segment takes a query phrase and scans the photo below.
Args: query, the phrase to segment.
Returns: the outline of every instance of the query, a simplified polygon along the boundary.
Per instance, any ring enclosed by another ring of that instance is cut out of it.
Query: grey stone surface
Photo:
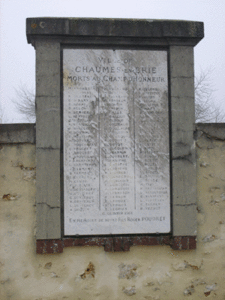
[[[87,45],[91,48],[104,45],[141,46],[165,46],[169,54],[169,76],[171,103],[171,142],[173,197],[173,235],[196,235],[196,212],[195,153],[193,138],[194,122],[194,83],[193,60],[193,47],[204,37],[203,22],[157,20],[101,19],[68,18],[29,18],[27,22],[27,40],[36,48],[37,116],[37,203],[38,238],[60,238],[60,151],[61,147],[60,140],[61,131],[60,123],[60,48],[66,45]]]
[[[199,133],[200,134],[202,133],[206,135],[210,138],[212,139],[225,140],[225,123],[199,123],[197,124],[196,125],[196,129]]]
[[[37,192],[36,203],[46,203],[50,207],[54,208],[55,207],[60,207],[60,150],[56,149],[44,149],[36,148],[37,170],[37,185],[36,183],[38,194]]]
[[[193,56],[193,47],[181,46],[171,46],[170,49],[171,50],[170,57],[170,68],[173,78],[177,77],[188,78],[193,78],[194,74],[194,68],[193,70],[194,65]]]
[[[36,216],[37,226],[38,224],[36,231],[36,239],[59,239],[61,236],[61,225],[60,220],[61,216],[61,212],[60,208],[52,208],[45,204],[37,204],[36,207]]]
[[[194,89],[193,54],[191,58],[189,54],[189,60],[183,58],[187,51],[187,47],[174,47],[176,46],[170,48],[170,64],[173,64],[170,70],[171,80],[171,108],[172,130],[172,157],[175,158],[180,157],[184,155],[188,155],[193,153],[193,141],[194,121],[195,123],[194,114],[195,109],[194,104]],[[175,64],[174,65],[175,61],[180,62],[179,64]],[[189,77],[185,77],[185,75],[189,74]],[[181,71],[184,69],[186,71]]]
[[[36,120],[37,128],[37,141],[36,146],[41,147],[60,148],[60,110],[59,112],[60,104],[60,48],[58,43],[51,43],[43,41],[38,41],[36,44],[36,98],[37,116]]]
[[[160,233],[170,232],[170,203],[169,140],[167,51],[143,50],[81,49],[64,49],[63,54],[63,110],[64,124],[63,128],[64,146],[64,226],[66,235]],[[105,219],[105,216],[113,216],[113,218]],[[80,223],[81,219],[90,221]]]
[[[60,129],[60,58],[60,45],[56,42],[50,42],[41,40],[36,42],[35,46],[36,50],[36,109],[37,113],[36,122],[36,128],[37,136],[36,143],[37,173],[37,193],[36,197],[37,211],[37,239],[52,238],[60,238],[61,234],[60,197],[61,199],[60,188],[60,138],[61,134]]]
[[[192,98],[188,101],[190,102],[191,100],[194,104],[194,77],[186,77],[178,76],[180,77],[175,76],[177,77],[171,77],[171,97],[188,97]],[[191,112],[190,113],[191,115]]]
[[[29,44],[32,40],[32,36],[42,35],[47,37],[52,36],[56,36],[60,37],[65,36],[102,36],[113,37],[117,36],[126,37],[132,37],[165,38],[172,38],[172,40],[182,38],[182,39],[191,40],[194,45],[198,43],[204,36],[203,22],[184,21],[164,20],[159,20],[147,19],[143,20],[133,19],[96,19],[74,18],[28,18],[26,30]]]
[[[193,47],[179,46],[171,46],[170,49],[170,59],[171,89],[171,101],[172,123],[172,154],[173,158],[176,158],[189,155],[189,159],[192,160],[194,159],[193,152],[193,137],[195,109],[194,102],[194,72],[193,65],[194,67],[193,54]]]
[[[193,137],[194,123],[193,118],[194,112],[193,103],[193,99],[185,97],[179,96],[181,97],[172,97],[171,105],[172,109],[172,139],[173,143],[172,148],[172,158],[176,159],[183,156],[191,155],[190,160],[194,159],[193,153],[194,149],[194,142]]]
[[[54,41],[46,39],[37,39],[35,44],[36,54],[36,62],[40,63],[45,62],[49,63],[51,62],[55,62],[59,63],[59,58],[60,44],[56,41]],[[38,68],[38,65],[35,66]]]
[[[191,205],[192,204],[188,205],[174,205],[173,208],[173,235],[176,236],[196,236],[197,234],[197,211],[196,206],[195,204]]]
[[[189,156],[184,156],[184,157],[173,160],[172,166],[173,182],[173,205],[189,205],[196,204],[196,199],[195,195],[196,191],[196,172],[195,165],[193,165],[193,161],[189,160]]]
[[[60,129],[60,99],[59,94],[58,96],[52,97],[48,96],[44,97],[36,97],[37,117],[36,115],[37,123],[37,128],[36,133],[37,139],[36,144],[38,148],[49,148],[60,149],[60,138],[61,134]]]
[[[194,126],[194,82],[193,59],[193,51],[192,47],[179,47],[174,46],[170,48],[170,57],[171,95],[171,108],[172,130],[172,175],[173,215],[173,235],[196,235],[196,222],[193,222],[197,214],[191,215],[189,213],[190,207],[196,207],[196,179],[195,146],[193,138]]]
[[[36,182],[37,192],[36,196],[37,216],[37,239],[52,238],[61,238],[60,219],[60,195],[61,197],[60,188],[60,151],[57,149],[38,149],[37,147],[36,152],[37,165],[36,176],[37,180]]]
[[[60,117],[60,44],[54,41],[50,42],[41,40],[36,42],[35,46],[36,50],[36,109],[37,113],[36,122],[36,128],[37,137],[36,142],[37,172],[37,193],[36,197],[37,211],[37,239],[52,238],[61,238],[61,233],[60,200],[61,196],[60,189],[60,142],[61,132],[60,126],[61,122]]]
[[[60,148],[60,87],[60,47],[59,43],[55,42],[38,41],[36,44],[36,106],[37,116],[36,120],[37,130],[37,139],[36,146],[43,148]]]
[[[57,42],[48,43],[50,42],[37,41],[35,46],[36,48],[36,96],[38,97],[49,96],[56,97],[60,95],[60,44]]]
[[[35,124],[0,124],[0,143],[2,144],[21,143],[29,143],[34,144],[36,139],[35,136]]]

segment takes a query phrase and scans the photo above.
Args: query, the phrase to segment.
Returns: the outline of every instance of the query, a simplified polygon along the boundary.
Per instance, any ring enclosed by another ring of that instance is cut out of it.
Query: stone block
[[[194,106],[194,97],[190,97],[180,96],[176,97],[174,96],[172,97],[171,98],[171,106],[173,118],[172,122],[175,124],[180,120],[179,124],[175,127],[178,127],[178,125],[183,125],[184,128],[186,128],[185,124],[184,126],[184,122],[191,122],[191,123],[188,128],[188,130],[193,130],[194,129],[193,124],[195,120],[194,117],[194,111],[195,113]]]
[[[173,206],[176,205],[189,205],[196,204],[196,166],[190,160],[189,162],[189,157],[184,157],[179,159],[175,160],[172,161],[172,173],[173,179],[172,177],[173,185]]]
[[[188,43],[194,46],[203,38],[204,34],[203,22],[166,20],[159,20],[147,19],[143,20],[133,19],[117,19],[109,18],[111,19],[99,18],[100,19],[86,18],[29,18],[26,20],[27,30],[27,35],[28,43],[35,41],[40,36],[48,38],[49,36],[60,37],[78,37],[82,36],[93,37],[124,37],[122,38],[131,37],[139,37],[158,38],[165,39],[168,44],[169,38],[176,39],[176,43],[179,43],[179,37],[183,44]]]
[[[61,221],[60,223],[61,218],[60,213],[61,215],[61,209],[57,207],[53,208],[43,203],[39,203],[36,207],[36,220],[38,225],[37,228],[36,235],[36,239],[56,239],[61,238]]]
[[[37,184],[36,182],[37,190],[36,200],[37,212],[37,239],[46,239],[61,238],[61,225],[60,190],[60,151],[57,149],[39,149],[37,148],[36,152],[37,162],[38,160],[37,169]]]
[[[172,140],[172,178],[173,188],[172,192],[173,198],[173,235],[178,236],[187,236],[196,235],[196,178],[195,155],[195,146],[193,137],[195,117],[194,94],[194,80],[193,57],[193,48],[185,46],[171,46],[169,54],[170,60],[171,97]]]
[[[43,60],[44,61],[40,61],[36,67],[36,72],[37,76],[41,76],[39,77],[50,75],[55,75],[55,73],[58,73],[60,67],[60,63],[59,61]]]
[[[209,124],[203,123],[199,123],[197,124],[196,125],[196,130],[198,130],[198,132],[202,132],[203,133],[208,137],[212,139],[221,140],[225,140],[225,123],[213,123]]]
[[[60,95],[60,68],[58,63],[58,68],[56,68],[57,64],[54,64],[55,70],[53,70],[53,63],[51,68],[49,64],[45,64],[46,68],[41,71],[40,73],[36,72],[36,97],[45,96],[56,97]]]
[[[192,105],[190,111],[187,102],[185,104],[185,99],[182,99],[181,102],[184,101],[184,104],[182,108],[180,103],[176,103],[181,99],[172,99],[172,105],[175,109],[172,109],[172,157],[174,158],[186,155],[189,155],[194,153],[194,142],[193,138],[194,126],[194,111],[192,110],[193,106]]]
[[[60,43],[56,41],[57,42],[45,40],[37,40],[35,41],[36,55],[36,65],[37,67],[40,62],[48,61],[46,62],[52,62],[54,61],[59,63],[60,61]]]
[[[36,96],[60,96],[60,48],[59,43],[53,43],[40,41],[36,43]]]
[[[37,126],[36,133],[37,137],[36,146],[39,148],[50,148],[59,149],[60,147],[61,128],[60,123],[61,125],[60,116],[60,99],[59,95],[54,97],[37,97],[36,100],[37,113],[36,120]]]
[[[25,143],[29,143],[34,144],[35,142],[35,124],[0,124],[0,143],[3,144]]]
[[[172,78],[181,77],[186,77],[193,78],[194,76],[194,70],[193,51],[193,47],[183,46],[171,46],[170,49],[170,68],[171,76]]]
[[[189,161],[194,163],[195,159],[195,145],[193,141],[189,138],[187,133],[181,129],[177,129],[177,133],[173,135],[181,136],[180,137],[177,141],[173,143],[172,154],[172,159],[177,159],[181,158],[181,159],[186,157]],[[185,140],[185,136],[187,136],[187,137]]]
[[[196,205],[192,204],[194,205],[175,205],[173,208],[173,236],[196,236],[197,232],[197,212]]]
[[[181,77],[173,77],[175,78],[171,78],[171,97],[189,97],[192,99],[194,99],[194,78],[188,77],[187,78]]]
[[[194,148],[193,139],[193,135],[195,119],[194,91],[194,82],[193,59],[193,51],[192,47],[178,46],[172,46],[170,50],[170,61],[171,69],[170,67],[171,85],[171,97],[172,141],[172,157],[178,157],[192,154]]]
[[[38,163],[37,166],[37,190],[36,203],[38,204],[42,203],[45,204],[51,208],[60,208],[60,199],[61,195],[60,184],[60,149],[44,149],[36,148],[36,158]]]

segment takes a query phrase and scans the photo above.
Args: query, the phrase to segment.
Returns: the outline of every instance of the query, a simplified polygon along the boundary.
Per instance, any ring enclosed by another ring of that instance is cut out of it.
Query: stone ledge
[[[196,138],[198,139],[201,134],[201,133],[205,134],[208,138],[220,140],[225,140],[225,123],[197,123],[196,126],[196,131],[197,133]]]
[[[0,124],[0,144],[15,144],[28,143],[35,144],[36,142],[36,124],[32,124],[28,123],[26,124]]]
[[[36,240],[36,254],[51,254],[62,253],[65,247],[84,246],[95,246],[104,247],[105,252],[124,252],[129,251],[131,246],[142,246],[167,245],[171,246],[172,249],[177,250],[192,250],[196,249],[196,236],[177,236],[173,237],[169,236],[161,236],[157,237],[151,236],[137,236],[133,237],[98,237],[88,238],[90,237],[82,238],[68,238],[53,240]]]
[[[133,19],[107,19],[101,18],[97,19],[93,18],[43,18],[27,18],[26,23],[26,30],[28,43],[31,43],[31,37],[38,37],[42,36],[46,38],[50,36],[70,36],[74,36],[117,37],[121,37],[125,38],[127,37],[150,38],[178,38],[191,39],[196,40],[192,43],[197,44],[204,36],[204,29],[203,22],[172,20]]]

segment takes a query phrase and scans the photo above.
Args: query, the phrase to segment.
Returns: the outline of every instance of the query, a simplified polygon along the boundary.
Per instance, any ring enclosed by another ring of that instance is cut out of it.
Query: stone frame
[[[193,48],[203,37],[203,22],[177,21],[137,20],[58,18],[29,18],[27,22],[27,40],[36,48],[36,110],[37,114],[36,131],[37,179],[36,211],[37,219],[37,253],[44,253],[62,252],[63,247],[77,245],[97,245],[105,246],[105,251],[126,251],[132,245],[139,245],[168,244],[177,249],[192,249],[196,247],[197,220],[196,197],[196,164],[194,138],[194,71]],[[129,236],[72,238],[68,239],[62,237],[62,198],[63,194],[62,187],[62,109],[61,100],[62,96],[61,81],[61,52],[64,45],[97,47],[108,46],[157,49],[162,48],[168,50],[168,70],[171,129],[171,143],[172,229],[171,235],[149,236]]]

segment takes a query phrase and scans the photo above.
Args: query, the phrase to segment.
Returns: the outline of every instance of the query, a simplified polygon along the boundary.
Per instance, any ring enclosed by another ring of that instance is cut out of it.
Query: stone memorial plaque
[[[100,49],[63,49],[63,128],[64,150],[64,223],[65,235],[94,235],[166,233],[170,232],[170,186],[169,153],[169,123],[168,100],[167,52],[159,50],[122,50]]]

